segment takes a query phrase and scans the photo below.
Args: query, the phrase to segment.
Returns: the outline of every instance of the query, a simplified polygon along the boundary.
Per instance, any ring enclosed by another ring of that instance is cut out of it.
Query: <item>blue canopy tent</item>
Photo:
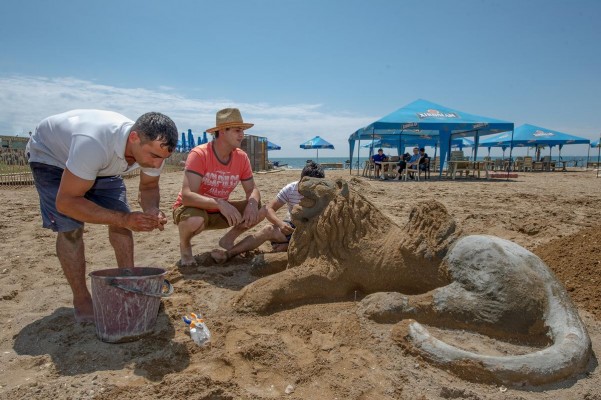
[[[334,145],[333,145],[320,137],[321,136],[317,136],[312,139],[308,141],[301,144],[299,148],[306,149],[316,149],[317,151],[317,161],[318,163],[319,159],[318,153],[319,149],[334,149]]]
[[[557,131],[528,124],[525,124],[515,128],[512,138],[509,134],[504,133],[486,138],[479,142],[479,146],[484,147],[536,147],[549,146],[551,156],[551,149],[554,145],[559,147],[559,157],[561,157],[561,150],[564,145],[569,144],[589,144],[591,140],[584,138]]]
[[[281,146],[280,146],[269,141],[267,143],[267,149],[268,151],[273,150],[281,150]]]
[[[421,135],[438,136],[440,147],[440,174],[442,174],[443,165],[450,152],[452,138],[475,137],[476,148],[480,136],[493,134],[513,130],[514,124],[510,122],[469,114],[421,99],[419,99],[387,115],[352,134],[349,138],[350,157],[352,162],[355,141],[380,138],[391,135],[398,138],[400,144],[403,136],[417,136]]]

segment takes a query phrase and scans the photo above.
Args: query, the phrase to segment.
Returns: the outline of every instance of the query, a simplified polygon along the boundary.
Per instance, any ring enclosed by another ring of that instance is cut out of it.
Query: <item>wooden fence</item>
[[[24,149],[0,148],[0,185],[13,187],[18,186],[24,186],[33,184],[33,179],[31,171],[28,164]]]

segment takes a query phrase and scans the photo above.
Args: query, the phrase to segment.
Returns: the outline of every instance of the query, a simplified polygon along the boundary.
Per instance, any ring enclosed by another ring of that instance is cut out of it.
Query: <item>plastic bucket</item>
[[[156,323],[161,298],[171,295],[173,288],[169,282],[164,278],[166,271],[160,268],[138,267],[126,269],[108,269],[90,272],[96,332],[99,339],[105,342],[116,343],[134,341],[152,332]]]

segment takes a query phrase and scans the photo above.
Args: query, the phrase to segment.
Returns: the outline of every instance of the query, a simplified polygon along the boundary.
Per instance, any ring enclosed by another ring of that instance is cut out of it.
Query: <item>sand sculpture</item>
[[[493,236],[478,235],[464,236],[442,204],[432,200],[415,206],[404,229],[397,226],[343,180],[333,181],[312,178],[302,180],[299,190],[306,197],[294,211],[293,218],[297,227],[289,250],[287,270],[260,279],[245,287],[235,301],[240,310],[262,313],[300,304],[348,299],[359,293],[364,296],[357,310],[363,316],[380,323],[394,323],[393,338],[399,345],[431,362],[467,379],[516,385],[551,383],[585,371],[591,356],[591,343],[587,332],[564,288],[545,264],[536,255],[513,243]],[[540,350],[521,355],[495,356],[472,353],[445,343],[433,337],[421,323],[444,328],[469,330],[501,340],[539,346]]]

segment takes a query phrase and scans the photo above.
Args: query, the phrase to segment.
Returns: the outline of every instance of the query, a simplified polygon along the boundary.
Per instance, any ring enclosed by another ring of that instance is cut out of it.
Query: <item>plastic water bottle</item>
[[[211,334],[200,314],[198,316],[194,313],[190,313],[191,317],[185,316],[183,317],[183,321],[189,326],[190,330],[190,336],[195,343],[200,346],[207,346],[210,342],[211,338]]]

